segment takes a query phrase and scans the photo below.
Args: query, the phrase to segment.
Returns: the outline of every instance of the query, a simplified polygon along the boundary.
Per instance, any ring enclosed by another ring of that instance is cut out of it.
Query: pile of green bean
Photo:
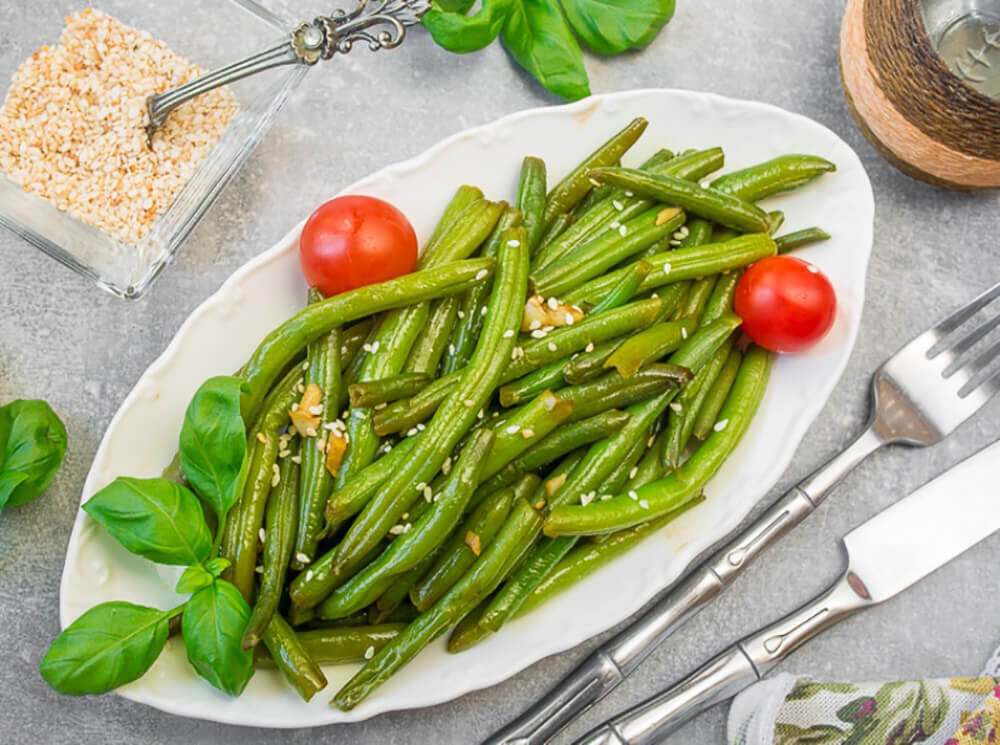
[[[641,117],[613,136],[549,190],[543,161],[526,157],[513,203],[491,201],[472,185],[457,189],[412,274],[330,299],[312,291],[308,306],[266,337],[242,372],[249,386],[241,408],[248,424],[249,467],[245,490],[227,527],[222,553],[233,562],[227,575],[253,606],[243,647],[255,647],[258,664],[277,666],[306,700],[327,684],[319,664],[361,661],[363,666],[330,703],[350,710],[436,637],[451,630],[448,650],[462,651],[572,585],[700,501],[707,484],[741,439],[762,399],[771,355],[741,338],[732,298],[743,268],[754,261],[828,237],[818,227],[774,238],[784,215],[757,206],[759,199],[806,184],[835,167],[818,156],[787,155],[707,181],[724,163],[722,148],[656,153],[638,168],[624,168],[620,161],[647,126]],[[318,396],[301,427],[307,389]]]

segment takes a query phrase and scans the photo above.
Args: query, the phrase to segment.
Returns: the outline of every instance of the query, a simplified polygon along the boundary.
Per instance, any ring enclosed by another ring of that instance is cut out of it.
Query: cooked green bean
[[[731,313],[733,309],[733,300],[738,282],[743,273],[741,269],[724,271],[718,276],[712,294],[705,305],[700,320],[700,325],[705,325],[717,319],[727,313]]]
[[[460,380],[462,371],[458,371],[439,378],[418,394],[408,399],[402,399],[374,413],[373,420],[375,431],[380,436],[407,431],[430,417],[438,407],[456,388]]]
[[[779,254],[783,254],[811,244],[817,242],[828,240],[830,236],[827,232],[817,227],[812,227],[777,237],[775,240]]]
[[[550,223],[546,229],[540,240],[540,251],[544,249],[554,242],[576,222],[576,218],[570,213],[563,213],[556,216]]]
[[[459,295],[438,299],[432,303],[428,322],[421,331],[413,345],[408,359],[403,369],[403,373],[424,373],[433,376],[448,345],[455,325],[458,312],[462,301]],[[477,290],[469,290],[470,294]]]
[[[627,339],[631,338],[632,334],[614,338],[596,345],[588,351],[581,352],[563,366],[563,376],[567,383],[573,384],[589,382],[605,373],[604,363]]]
[[[426,388],[431,381],[431,377],[424,373],[401,373],[392,377],[352,384],[349,388],[350,403],[352,407],[374,407],[392,402],[405,397],[411,396]]]
[[[485,406],[499,381],[503,366],[509,358],[515,342],[513,334],[519,323],[526,295],[528,259],[525,230],[516,227],[506,233],[497,258],[497,273],[484,327],[472,359],[462,375],[458,386],[438,408],[408,459],[393,473],[355,520],[340,545],[333,566],[334,575],[350,575],[359,567],[361,560],[421,493],[414,486],[429,482],[440,469],[445,459],[475,420],[479,411]]]
[[[777,248],[772,238],[762,232],[738,237],[724,242],[678,249],[642,259],[653,265],[654,269],[640,285],[639,292],[649,291],[670,283],[707,276],[742,267],[767,256],[775,255]],[[569,304],[598,303],[616,286],[628,269],[626,267],[594,279],[566,295],[562,300]]]
[[[615,368],[625,378],[631,377],[646,365],[661,358],[668,353],[679,349],[686,339],[695,332],[698,323],[690,318],[685,318],[680,320],[661,322],[635,334],[624,341],[603,363],[604,368]]]
[[[715,286],[717,278],[716,274],[691,281],[685,298],[678,308],[679,319],[688,318],[697,320],[701,317]]]
[[[565,386],[563,372],[566,362],[560,359],[502,386],[499,390],[499,401],[502,406],[507,407],[522,403],[546,391],[553,391]]]
[[[325,510],[326,519],[334,525],[339,525],[360,511],[379,487],[406,458],[416,445],[416,438],[408,438],[399,442],[380,458],[359,472],[345,484],[331,494]]]
[[[546,226],[545,206],[546,202],[546,165],[541,159],[529,156],[523,159],[515,207],[522,213],[522,220],[528,236],[529,252],[534,253],[538,248]]]
[[[640,488],[631,495],[625,494],[585,506],[565,505],[554,508],[546,520],[545,533],[550,536],[598,534],[627,528],[655,518],[679,507],[697,495],[722,464],[739,442],[759,404],[764,392],[771,362],[770,353],[752,345],[747,351],[734,384],[721,412],[719,424],[701,447],[678,469],[663,479]]]
[[[317,629],[296,632],[296,636],[302,648],[316,664],[334,665],[362,662],[384,646],[404,628],[404,623],[386,623],[378,625],[367,625]],[[270,654],[256,653],[254,662],[257,667],[269,668],[276,665]]]
[[[768,233],[773,236],[780,228],[784,224],[785,218],[785,212],[779,210],[768,211],[769,226]]]
[[[820,157],[810,155],[788,154],[716,178],[711,185],[712,189],[728,193],[748,201],[755,202],[768,196],[799,187],[815,179],[824,173],[837,170],[834,164]]]
[[[283,592],[287,570],[293,552],[299,517],[298,512],[299,486],[299,467],[289,455],[281,459],[279,470],[280,481],[277,488],[273,489],[268,501],[265,518],[263,559],[260,585],[253,607],[250,620],[246,628],[241,645],[244,650],[257,646],[264,631],[268,626],[276,612]],[[297,445],[288,449],[294,451],[298,449]]]
[[[550,225],[557,215],[569,212],[585,195],[592,185],[589,179],[589,172],[596,167],[611,165],[619,161],[624,153],[632,146],[647,127],[648,122],[645,118],[637,117],[622,130],[610,138],[580,163],[547,194],[544,215],[545,226]]]
[[[573,404],[558,395],[548,392],[544,392],[506,418],[502,427],[495,427],[496,440],[485,459],[480,476],[484,480],[494,475],[509,463],[530,449],[533,444],[539,442],[554,430],[573,413]]]
[[[654,207],[617,226],[615,230],[606,231],[574,249],[563,257],[535,273],[531,277],[536,292],[544,296],[560,296],[652,245],[665,236],[671,235],[685,221],[685,215],[680,209],[669,207]]]
[[[368,318],[351,325],[343,330],[341,337],[340,359],[342,371],[346,371],[361,351],[363,346],[374,325],[373,319]]]
[[[608,310],[622,306],[637,293],[638,289],[643,281],[653,269],[653,265],[641,260],[627,266],[628,271],[621,278],[621,279],[600,302],[591,309],[590,314],[596,315]]]
[[[742,232],[767,232],[769,225],[767,213],[754,205],[724,192],[705,188],[696,183],[667,174],[652,174],[635,169],[615,168],[599,168],[591,171],[591,176],[602,183],[608,183],[631,190],[638,194],[669,204],[678,206],[690,213]]]
[[[704,440],[710,433],[718,420],[718,415],[732,386],[738,372],[742,359],[742,355],[738,348],[732,347],[719,373],[708,390],[697,412],[692,430],[692,434],[699,440]]]
[[[458,187],[452,198],[446,206],[431,235],[426,242],[424,250],[434,247],[442,238],[444,234],[450,227],[457,217],[461,214],[474,202],[483,199],[484,195],[478,187],[467,185],[463,185]]]
[[[263,632],[262,639],[269,653],[271,659],[286,679],[305,701],[309,701],[315,693],[326,687],[328,681],[316,662],[300,642],[298,636],[280,615],[275,615]]]

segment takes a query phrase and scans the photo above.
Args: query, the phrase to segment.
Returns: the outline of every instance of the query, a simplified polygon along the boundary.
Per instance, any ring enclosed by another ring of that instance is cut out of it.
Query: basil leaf
[[[99,604],[90,609],[58,635],[41,662],[40,671],[45,681],[58,692],[71,695],[101,694],[137,679],[147,671],[159,655],[168,637],[170,612],[120,601]]]
[[[241,649],[241,641],[250,618],[250,608],[238,590],[228,582],[216,579],[212,584],[197,591],[186,603],[182,617],[182,631],[189,661],[198,673],[216,688],[234,696],[241,694],[253,674],[253,653]]]
[[[204,566],[206,570],[213,578],[219,577],[225,569],[231,565],[231,561],[229,559],[221,557],[217,557],[205,563]]]
[[[652,41],[673,15],[675,0],[560,0],[566,17],[573,30],[590,49],[603,55],[614,55],[627,50],[645,47]]]
[[[214,580],[213,576],[202,564],[194,564],[185,569],[178,581],[175,587],[175,593],[180,594],[188,594],[193,593],[211,584]]]
[[[505,14],[508,10],[509,0],[483,0],[481,8],[471,16],[466,16],[464,10],[457,12],[448,12],[433,6],[424,16],[423,23],[436,43],[447,50],[457,53],[467,53],[480,50],[494,41],[499,33],[504,21]]]
[[[208,558],[212,542],[201,504],[192,492],[179,484],[163,478],[145,479],[121,477],[99,491],[82,508],[129,551],[161,564],[180,565],[198,564]]]
[[[239,495],[242,488],[246,465],[246,430],[240,411],[242,380],[236,377],[220,376],[208,379],[196,392],[187,409],[180,436],[180,458],[184,473],[194,490],[213,507],[221,523]]]
[[[0,510],[5,505],[15,506],[31,500],[42,494],[52,481],[64,458],[67,442],[66,430],[60,419],[46,402],[39,400],[15,400],[0,409],[0,497]]]
[[[550,0],[512,0],[501,34],[503,44],[518,63],[551,92],[565,99],[574,100],[590,95],[589,83],[580,48],[569,28],[557,3]]]

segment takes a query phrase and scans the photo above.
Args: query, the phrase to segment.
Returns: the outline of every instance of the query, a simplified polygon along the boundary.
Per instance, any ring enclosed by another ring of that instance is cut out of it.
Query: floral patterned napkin
[[[733,745],[907,745],[920,742],[929,745],[1000,745],[1000,653],[998,649],[981,677],[934,679],[881,683],[826,683],[787,673],[769,678],[745,690],[733,702],[728,719],[728,741]]]

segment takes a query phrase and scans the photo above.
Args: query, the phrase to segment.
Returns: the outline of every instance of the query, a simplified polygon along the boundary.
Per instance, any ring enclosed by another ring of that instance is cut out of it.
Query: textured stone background
[[[588,653],[598,640],[542,662],[499,686],[429,709],[381,716],[361,724],[316,731],[254,731],[173,717],[111,696],[82,700],[58,697],[38,677],[37,664],[57,629],[57,592],[65,547],[88,465],[113,412],[149,363],[159,355],[185,317],[236,268],[279,238],[314,205],[362,175],[418,153],[446,135],[520,109],[557,103],[510,62],[499,46],[459,59],[438,50],[422,32],[415,32],[402,49],[372,58],[363,50],[310,75],[243,172],[231,183],[147,300],[129,304],[106,295],[5,231],[0,239],[0,399],[41,396],[49,399],[67,423],[71,440],[65,466],[45,497],[0,516],[0,742],[80,745],[130,743],[298,744],[323,740],[365,745],[476,743],[539,696]],[[851,122],[837,78],[837,40],[843,2],[797,2],[793,0],[679,0],[676,18],[649,50],[612,59],[587,58],[594,92],[666,85],[766,101],[818,119],[858,149],[875,187],[877,214],[865,324],[848,370],[774,493],[788,487],[835,452],[865,422],[868,376],[887,354],[934,319],[998,278],[997,195],[946,193],[907,179],[880,159]],[[947,466],[1000,436],[1000,400],[995,402],[946,442],[928,452],[884,451],[856,471],[832,500],[737,583],[734,588],[659,650],[634,676],[556,742],[564,744],[615,712],[659,690],[734,638],[797,606],[837,577],[842,565],[838,536]],[[1000,544],[996,535],[903,595],[827,632],[794,655],[782,668],[840,680],[975,674],[1000,639],[995,560]],[[0,0],[0,70],[5,77],[33,48],[23,39],[38,36],[38,14],[57,19],[70,2]],[[678,733],[676,742],[722,743],[725,710],[717,707]]]

